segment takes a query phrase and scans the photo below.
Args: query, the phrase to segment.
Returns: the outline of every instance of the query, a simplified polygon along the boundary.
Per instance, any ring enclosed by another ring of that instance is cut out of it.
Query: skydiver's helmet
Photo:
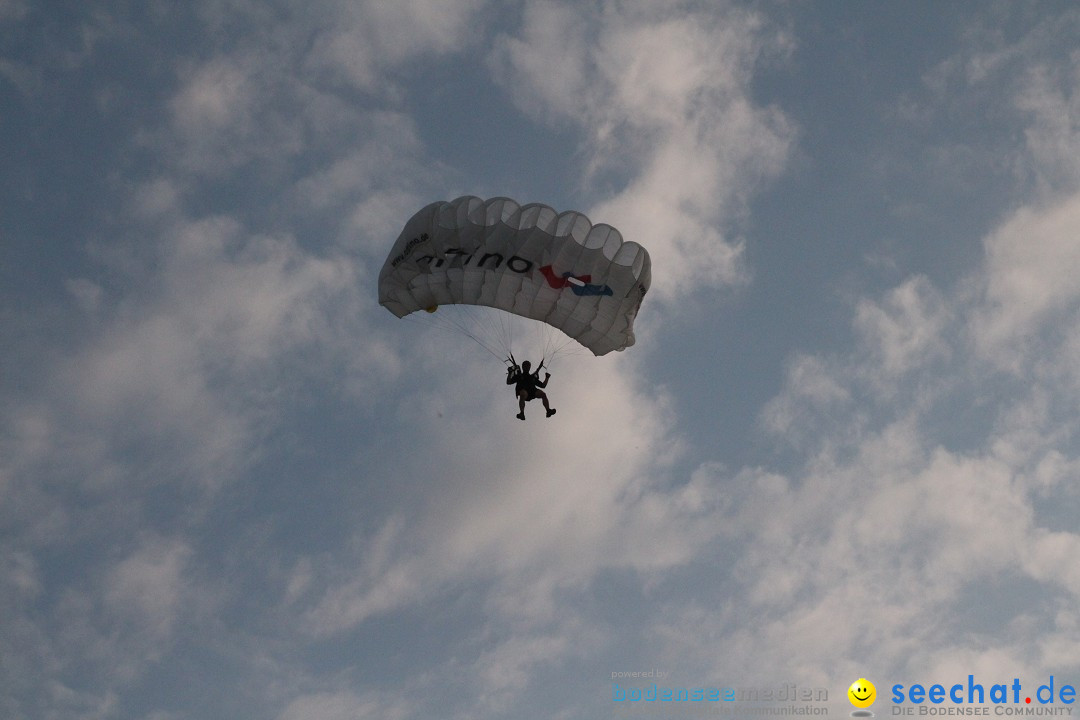
[[[528,361],[523,361],[522,364],[522,368],[523,372],[528,373],[531,366],[530,362]]]

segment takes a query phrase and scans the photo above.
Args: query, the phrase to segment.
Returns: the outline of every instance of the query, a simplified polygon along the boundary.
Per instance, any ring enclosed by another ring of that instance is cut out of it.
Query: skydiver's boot
[[[522,412],[518,414],[515,416],[519,419],[524,421],[526,419],[524,413]]]
[[[550,417],[556,413],[556,409],[552,408],[547,410],[546,417]]]

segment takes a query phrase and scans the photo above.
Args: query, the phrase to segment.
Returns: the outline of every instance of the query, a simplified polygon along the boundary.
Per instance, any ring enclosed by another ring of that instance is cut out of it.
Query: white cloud
[[[288,238],[246,237],[236,221],[220,217],[181,223],[168,231],[170,239],[158,259],[163,265],[159,276],[128,296],[102,320],[97,339],[64,363],[60,375],[67,392],[55,400],[88,428],[141,436],[149,443],[173,447],[186,467],[201,468],[208,486],[218,485],[222,471],[246,460],[264,419],[257,408],[275,390],[262,378],[291,361],[282,353],[287,349],[301,353],[314,347],[356,365],[356,372],[365,372],[363,357],[376,358],[383,353],[377,340],[360,345],[350,329],[360,306],[351,263],[344,258],[321,259],[305,254]],[[229,392],[220,391],[227,379]]]
[[[25,598],[34,598],[42,592],[43,588],[40,570],[32,555],[21,551],[7,550],[0,558],[1,566],[0,578],[3,582],[2,592],[7,596],[11,594]]]
[[[505,712],[519,692],[526,687],[535,674],[536,666],[557,662],[573,652],[573,637],[568,634],[540,635],[519,634],[512,637],[482,654],[477,663],[478,681],[484,689],[479,702],[490,711]]]
[[[194,135],[213,132],[232,125],[237,125],[249,115],[254,92],[250,70],[244,68],[237,62],[219,58],[195,68],[176,97],[171,101],[175,123],[183,133]]]
[[[26,0],[0,0],[0,21],[11,21],[18,20],[25,16],[28,10],[28,6]]]
[[[144,141],[172,160],[175,166],[198,176],[219,176],[241,169],[254,162],[261,162],[264,174],[273,169],[279,172],[307,146],[306,134],[320,105],[316,101],[316,93],[296,82],[286,69],[288,58],[264,50],[250,51],[239,50],[200,62],[186,64],[178,70],[180,85],[168,104],[171,116],[170,127],[148,135]],[[281,100],[287,97],[302,112],[288,111]]]
[[[1045,208],[1033,207],[1021,208],[985,239],[985,269],[977,285],[985,297],[972,324],[973,338],[977,348],[996,364],[1016,370],[1021,363],[1034,361],[1033,352],[1046,352],[1038,336],[1048,330],[1048,320],[1065,321],[1077,310],[1080,288],[1075,281],[1080,268],[1080,245],[1076,241],[1076,229],[1080,224],[1080,195],[1073,195],[1063,202]]]
[[[532,628],[541,633],[534,639],[548,649],[568,648],[570,629],[559,612],[561,594],[580,590],[606,569],[625,569],[646,576],[686,564],[721,532],[718,520],[723,499],[705,473],[672,485],[669,466],[680,450],[669,431],[673,420],[664,397],[645,394],[628,371],[613,360],[561,365],[548,390],[560,413],[550,421],[530,406],[526,423],[514,420],[515,402],[500,376],[486,377],[475,363],[443,357],[436,359],[440,373],[458,381],[422,392],[423,404],[407,403],[408,451],[395,466],[395,484],[409,497],[413,483],[424,489],[419,504],[366,537],[358,560],[343,559],[340,571],[324,566],[321,577],[309,583],[311,629],[318,633],[337,633],[397,609],[433,601],[465,584],[483,589],[492,624]],[[493,698],[518,685],[511,676],[496,672],[484,658],[477,658]],[[467,410],[474,421],[450,426],[441,415],[456,417],[478,402],[480,411]],[[492,652],[516,655],[512,640]],[[495,393],[476,391],[495,383]]]
[[[316,591],[322,594],[315,606],[305,613],[305,624],[312,633],[323,636],[341,632],[408,603],[420,601],[432,592],[431,584],[443,582],[446,578],[441,566],[430,558],[399,551],[391,558],[389,544],[400,540],[404,526],[398,518],[392,518],[382,526],[361,557],[359,568],[330,568],[330,588],[321,587]],[[306,587],[311,585],[311,563],[305,560],[297,568]],[[294,584],[296,577],[295,572],[289,586]]]
[[[1044,26],[1016,44],[985,53],[970,50],[944,64],[936,78],[951,93],[957,106],[978,100],[991,86],[999,99],[1002,85],[1029,122],[1014,153],[1038,184],[1030,198],[985,235],[983,262],[944,290],[922,275],[913,275],[880,296],[857,301],[852,319],[859,343],[848,353],[799,354],[789,361],[784,389],[762,411],[762,425],[804,450],[802,465],[785,472],[745,471],[738,477],[726,520],[732,540],[743,543],[737,570],[744,617],[759,617],[754,635],[720,624],[739,656],[785,657],[792,666],[811,667],[816,658],[833,658],[835,674],[863,672],[843,669],[847,658],[863,658],[868,665],[935,678],[970,673],[1045,674],[1080,662],[1067,640],[1076,636],[1075,618],[1060,609],[1075,603],[1078,580],[1065,558],[1075,552],[1080,536],[1057,516],[1076,504],[1070,484],[1076,473],[1075,371],[1080,262],[1080,204],[1075,193],[1075,57],[1053,72],[1038,59],[1048,28]]]
[[[1026,570],[1031,573],[1032,577],[1043,582],[1062,585],[1075,597],[1080,595],[1080,572],[1070,560],[1080,549],[1080,536],[1072,532],[1061,532],[1039,531],[1024,556]],[[1080,661],[1080,654],[1076,654],[1073,662]]]
[[[271,187],[283,185],[297,167],[311,168],[311,158],[319,158],[317,174],[333,173],[330,158],[352,155],[354,146],[389,153],[402,150],[398,143],[412,134],[411,120],[393,110],[403,102],[390,76],[394,68],[436,55],[460,52],[478,40],[473,20],[486,4],[483,0],[448,3],[413,0],[392,3],[327,1],[303,3],[296,21],[267,30],[258,21],[258,10],[237,5],[216,10],[221,27],[243,27],[247,31],[223,36],[215,54],[176,63],[178,84],[169,101],[169,126],[142,133],[141,141],[171,160],[174,168],[199,177],[220,177],[258,167],[248,181]],[[384,102],[359,103],[344,89],[350,85]],[[389,178],[402,161],[391,156],[392,167],[366,166],[365,173],[383,170]]]
[[[361,252],[373,273],[377,272],[404,221],[431,199],[432,188],[448,170],[426,157],[412,116],[397,112],[380,110],[362,114],[358,113],[348,118],[350,140],[334,149],[324,164],[295,181],[290,191],[290,200],[302,214],[329,225],[330,238],[339,246]]]
[[[324,72],[359,89],[372,92],[386,91],[388,69],[430,56],[458,52],[471,46],[482,38],[476,32],[480,13],[488,4],[486,0],[465,0],[449,3],[432,0],[407,0],[391,3],[368,0],[361,2],[343,2],[339,0],[331,0],[321,5],[327,14],[325,25],[317,28],[305,62],[316,72]]]
[[[1045,191],[1056,194],[1063,188],[1074,191],[1080,188],[1080,96],[1080,52],[1073,50],[1069,61],[1062,66],[1040,65],[1029,70],[1027,81],[1019,92],[1016,102],[1018,108],[1031,114],[1031,122],[1025,132],[1027,145],[1038,180]]]
[[[673,299],[697,287],[729,285],[746,279],[740,263],[741,242],[728,237],[755,188],[781,171],[793,133],[787,120],[776,109],[756,107],[750,99],[749,82],[760,55],[786,45],[783,36],[765,29],[759,15],[730,8],[711,13],[697,12],[679,3],[655,4],[639,3],[607,4],[597,12],[563,3],[539,2],[528,4],[520,36],[498,38],[489,64],[520,107],[543,118],[578,124],[586,135],[592,173],[597,177],[616,171],[626,186],[589,212],[596,221],[611,223],[650,250],[654,264],[653,288],[658,299]]]
[[[787,437],[789,441],[799,441],[802,432],[814,425],[807,420],[812,417],[820,421],[835,416],[836,409],[848,407],[851,399],[851,389],[844,386],[841,378],[845,372],[828,363],[825,359],[801,353],[789,361],[786,370],[783,392],[769,401],[760,414],[761,426],[775,435]]]
[[[308,720],[315,717],[321,720],[374,720],[378,719],[397,720],[411,716],[407,708],[401,704],[387,703],[374,697],[362,696],[346,691],[318,692],[302,695],[292,700],[279,716],[277,720]]]
[[[925,76],[926,85],[935,93],[933,113],[940,112],[941,106],[979,114],[986,126],[1004,128],[1005,141],[978,149],[963,139],[960,154],[976,152],[984,156],[984,164],[996,172],[1008,164],[1021,184],[1032,183],[1044,203],[1052,203],[1080,188],[1080,169],[1078,148],[1080,103],[1076,90],[1080,79],[1080,56],[1075,49],[1075,36],[1080,24],[1080,14],[1073,7],[1060,12],[1029,14],[1017,5],[983,17],[973,16],[964,36],[962,47]],[[1014,27],[1015,33],[1000,32],[1005,25]],[[1024,143],[1016,143],[1017,136],[1023,137]]]
[[[139,677],[147,667],[167,656],[173,648],[177,628],[205,598],[198,598],[186,578],[192,550],[183,540],[148,537],[117,562],[101,562],[89,554],[82,574],[67,574],[59,579],[40,570],[33,558],[37,551],[15,552],[13,577],[9,580],[6,566],[0,592],[6,612],[2,634],[6,693],[0,703],[12,717],[45,716],[45,709],[70,717],[106,717],[115,714],[121,688]],[[13,579],[22,598],[11,598],[6,586]]]
[[[923,366],[931,360],[942,357],[948,350],[943,333],[949,321],[947,308],[939,294],[925,276],[915,276],[890,291],[881,305],[868,300],[860,301],[856,310],[855,326],[867,348],[880,363],[880,368],[886,377],[893,377]]]
[[[881,673],[928,672],[929,658],[956,657],[981,650],[990,637],[963,600],[975,587],[1006,583],[1043,583],[1043,593],[1060,586],[1075,594],[1072,575],[1059,564],[1078,538],[1074,533],[1047,534],[1039,526],[1030,495],[1015,480],[1014,469],[991,457],[965,456],[931,447],[906,423],[866,436],[852,459],[818,460],[796,478],[766,473],[745,473],[730,484],[735,494],[724,518],[725,536],[740,548],[736,574],[739,590],[730,599],[736,610],[730,626],[717,628],[732,656],[765,659],[761,665],[736,667],[731,661],[717,661],[726,674],[766,672],[783,668],[815,668],[825,679],[845,676],[844,663],[854,657]],[[1053,619],[1031,609],[1040,631],[1033,633],[995,631],[994,644],[1013,643],[1021,653],[1031,653]]]
[[[183,608],[187,587],[184,576],[192,551],[184,541],[151,538],[105,574],[103,594],[106,605],[120,624],[128,627],[130,631],[144,639],[156,656],[166,651],[179,615]]]
[[[769,430],[803,440],[806,464],[788,473],[744,472],[730,487],[738,488],[726,511],[727,536],[742,546],[737,570],[745,616],[762,617],[753,636],[732,632],[735,652],[785,658],[792,666],[810,667],[816,658],[835,658],[839,675],[844,658],[862,657],[892,672],[1038,672],[1074,665],[1080,657],[1054,640],[1069,621],[1054,610],[1056,603],[1018,609],[1005,598],[1030,593],[1071,603],[1077,595],[1077,576],[1065,563],[1080,538],[1046,511],[1048,497],[1069,507],[1076,501],[1067,485],[1077,463],[1075,418],[1058,382],[1072,357],[1054,330],[1064,311],[1075,312],[1076,284],[1066,278],[1075,262],[1065,228],[1076,227],[1072,201],[1063,206],[1024,208],[987,236],[985,263],[944,293],[922,276],[912,276],[876,300],[862,299],[853,312],[861,342],[850,354],[801,356],[790,364],[784,391],[767,405],[762,419]],[[966,452],[947,448],[935,436],[941,417],[970,418],[975,408],[992,419]],[[984,362],[987,354],[1012,375],[1008,381]],[[1039,338],[1037,355],[1017,346]],[[967,603],[970,595],[982,596],[976,607]]]
[[[494,76],[523,110],[545,120],[568,118],[591,113],[595,98],[590,98],[589,93],[603,92],[590,81],[591,63],[588,53],[589,46],[586,22],[581,15],[569,6],[553,2],[533,2],[525,4],[522,37],[499,36],[495,42],[495,49],[487,62]]]

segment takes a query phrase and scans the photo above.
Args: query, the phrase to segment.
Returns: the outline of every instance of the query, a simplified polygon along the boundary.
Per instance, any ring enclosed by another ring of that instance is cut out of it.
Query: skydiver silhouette
[[[530,372],[531,366],[530,361],[523,361],[520,367],[511,360],[512,364],[508,367],[506,385],[515,385],[515,393],[518,399],[519,411],[516,417],[521,420],[525,420],[524,408],[526,402],[536,399],[540,399],[546,411],[546,416],[550,417],[556,413],[555,409],[550,407],[547,395],[541,388],[545,388],[550,377],[550,373],[546,373],[543,382],[539,378],[539,368],[534,372]]]

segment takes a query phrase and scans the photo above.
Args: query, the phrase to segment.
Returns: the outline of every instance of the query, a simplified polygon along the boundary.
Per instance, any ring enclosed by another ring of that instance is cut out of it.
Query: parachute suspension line
[[[507,355],[513,354],[514,340],[515,317],[504,311],[478,306],[468,306],[466,312],[470,317],[473,328],[478,330],[482,329],[489,345],[494,346],[499,352],[491,353],[501,360]]]
[[[522,359],[531,360],[534,365],[539,361],[550,370],[563,355],[585,355],[588,351],[564,332],[543,322],[517,316],[501,310],[484,306],[464,304],[442,304],[433,312],[416,313],[406,316],[407,320],[431,327],[459,336],[465,336],[502,363],[508,364],[514,355],[522,355]]]
[[[556,328],[543,324],[538,331],[542,337],[542,351],[546,367],[553,368],[557,360],[564,356],[585,354],[587,351],[572,338]]]
[[[472,340],[487,352],[497,359],[502,360],[503,356],[494,346],[500,345],[497,337],[493,340],[488,333],[480,332],[486,327],[479,320],[480,313],[468,312],[473,309],[468,306],[440,306],[436,312],[421,317],[415,316],[407,317],[420,323],[436,327],[447,332],[464,335]]]
[[[508,346],[500,332],[491,322],[492,316],[500,313],[485,312],[482,308],[467,305],[460,308],[467,319],[455,318],[454,324],[463,334],[472,339],[494,357],[501,360],[503,351],[508,350]]]

